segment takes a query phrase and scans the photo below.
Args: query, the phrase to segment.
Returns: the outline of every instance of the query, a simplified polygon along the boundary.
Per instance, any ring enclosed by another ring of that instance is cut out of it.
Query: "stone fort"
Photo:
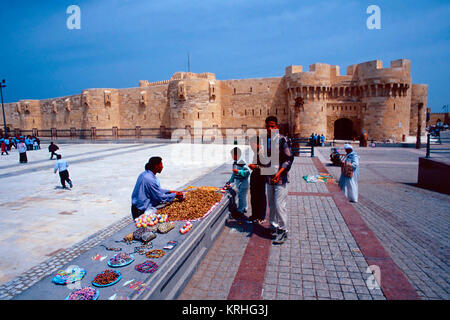
[[[139,87],[121,89],[109,88],[85,89],[80,94],[40,100],[21,100],[15,103],[5,104],[7,112],[7,125],[11,133],[34,134],[45,137],[88,137],[92,138],[151,137],[169,137],[175,129],[194,129],[194,123],[201,123],[203,130],[214,129],[223,134],[229,129],[264,129],[264,120],[270,114],[278,117],[282,131],[292,137],[308,137],[313,133],[324,134],[327,139],[351,139],[360,135],[363,130],[367,131],[369,139],[403,141],[409,136],[425,135],[428,86],[423,84],[412,84],[410,60],[401,59],[390,62],[390,68],[384,68],[379,60],[366,62],[349,66],[345,75],[341,75],[339,66],[320,63],[311,64],[308,71],[304,71],[302,66],[286,66],[284,76],[265,78],[226,80],[217,80],[214,73],[175,72],[169,80],[155,82],[139,81]]]

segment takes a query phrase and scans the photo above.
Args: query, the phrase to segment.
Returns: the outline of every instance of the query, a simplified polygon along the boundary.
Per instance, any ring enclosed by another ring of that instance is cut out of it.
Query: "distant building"
[[[176,129],[193,129],[195,121],[201,121],[203,129],[216,129],[224,134],[226,129],[264,128],[264,119],[269,115],[277,116],[284,131],[292,136],[308,137],[313,133],[323,134],[329,139],[351,139],[360,135],[363,130],[367,131],[369,138],[378,140],[389,139],[400,141],[407,136],[416,136],[419,126],[421,135],[425,134],[428,86],[421,84],[412,84],[410,60],[401,59],[391,62],[390,68],[383,68],[381,61],[376,60],[349,66],[345,75],[341,75],[338,66],[321,63],[312,64],[307,72],[300,66],[289,66],[282,77],[229,80],[217,80],[214,73],[177,72],[168,80],[156,82],[139,81],[139,87],[122,89],[107,88],[82,90],[81,94],[41,100],[24,100],[6,104],[8,126],[12,132],[24,132],[37,133],[41,136],[49,136],[56,133],[60,136],[93,136],[100,138],[135,136],[169,136]]]
[[[427,116],[427,121],[426,126],[435,125],[439,122],[443,122],[441,123],[444,124],[450,125],[449,117],[449,113],[431,113],[431,112],[430,108],[427,108],[428,118]]]

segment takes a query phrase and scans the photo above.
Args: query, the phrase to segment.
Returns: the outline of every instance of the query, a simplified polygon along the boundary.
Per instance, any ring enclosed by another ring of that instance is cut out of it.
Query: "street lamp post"
[[[0,93],[2,108],[4,124],[4,137],[6,137],[7,133],[6,120],[4,107],[3,98],[2,89],[7,86],[5,84],[5,79],[3,79],[0,84]]]

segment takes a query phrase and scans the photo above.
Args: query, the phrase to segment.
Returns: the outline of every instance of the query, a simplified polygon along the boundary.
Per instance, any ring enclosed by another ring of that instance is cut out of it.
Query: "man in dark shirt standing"
[[[267,156],[271,159],[270,168],[266,173],[272,171],[273,174],[267,176],[266,190],[268,199],[268,203],[270,211],[269,216],[274,244],[281,244],[286,241],[288,232],[287,225],[288,220],[287,203],[288,190],[287,183],[289,182],[288,177],[288,173],[292,165],[294,159],[291,151],[289,142],[287,138],[279,133],[278,120],[273,115],[266,118],[267,142]],[[278,161],[278,163],[273,163]]]

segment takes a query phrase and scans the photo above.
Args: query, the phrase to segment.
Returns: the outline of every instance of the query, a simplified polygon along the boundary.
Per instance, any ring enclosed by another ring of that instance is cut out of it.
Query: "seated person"
[[[159,180],[156,176],[157,173],[161,173],[163,169],[162,158],[160,157],[151,157],[145,167],[145,171],[140,174],[138,178],[132,194],[132,205],[131,209],[133,220],[144,213],[147,209],[156,207],[157,205],[173,201],[174,198],[183,199],[183,193],[178,191],[173,191],[161,188]]]
[[[332,148],[331,154],[330,155],[330,159],[333,165],[338,166],[340,166],[342,162],[341,159],[340,155],[337,149],[338,148]]]

